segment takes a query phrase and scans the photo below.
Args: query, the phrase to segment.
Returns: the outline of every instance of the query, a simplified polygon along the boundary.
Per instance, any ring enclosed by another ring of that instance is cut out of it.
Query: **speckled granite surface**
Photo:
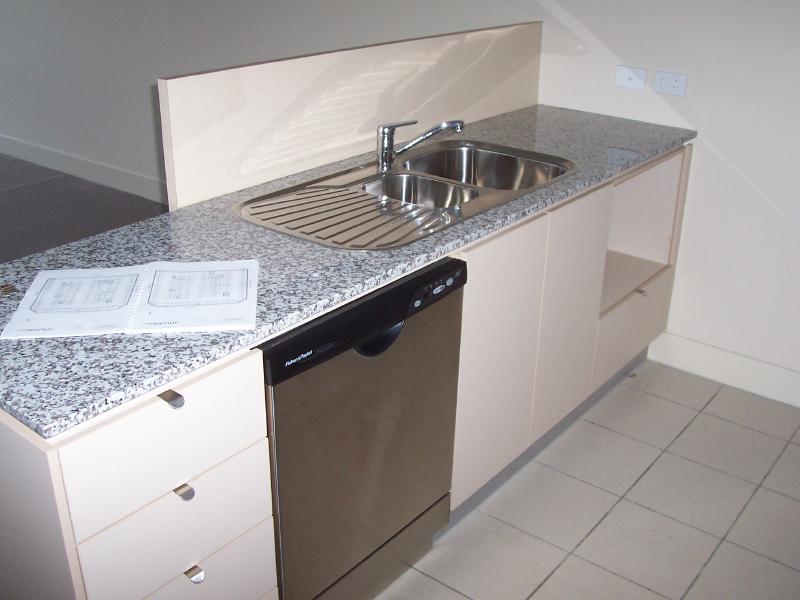
[[[0,340],[0,407],[46,439],[241,348],[250,347],[287,330],[295,324],[443,256],[464,245],[682,144],[696,136],[692,131],[538,105],[468,125],[461,137],[538,151],[570,159],[578,165],[576,173],[549,186],[404,247],[370,252],[332,249],[276,233],[236,219],[231,209],[237,202],[326,175],[372,160],[371,153],[251,188],[8,263],[0,264],[0,283],[12,283],[21,291],[9,298],[0,298],[0,329],[6,323],[38,270],[120,266],[159,260],[189,261],[257,258],[260,262],[257,325],[254,331],[195,334],[120,335],[33,340]]]

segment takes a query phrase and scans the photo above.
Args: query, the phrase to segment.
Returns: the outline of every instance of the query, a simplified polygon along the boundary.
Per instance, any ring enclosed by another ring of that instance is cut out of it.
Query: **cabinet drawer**
[[[256,350],[237,361],[175,388],[185,399],[185,404],[177,410],[157,397],[122,418],[104,425],[64,445],[59,451],[65,487],[76,540],[80,542],[266,436],[266,423],[261,353]]]
[[[147,598],[154,600],[217,600],[225,598],[248,600],[258,600],[277,586],[273,519],[269,518],[223,548],[197,564],[203,571],[204,580],[200,583],[192,583],[186,575],[182,574]]]
[[[265,438],[189,483],[195,490],[195,496],[186,502],[172,491],[127,518],[78,545],[78,553],[89,600],[141,598],[159,588],[247,530],[271,515],[271,499],[267,440]]]
[[[601,316],[599,323],[593,374],[593,389],[599,387],[623,367],[665,330],[666,326],[674,275],[674,268],[670,266],[665,268],[640,288],[644,293],[636,292],[630,293],[621,303]]]

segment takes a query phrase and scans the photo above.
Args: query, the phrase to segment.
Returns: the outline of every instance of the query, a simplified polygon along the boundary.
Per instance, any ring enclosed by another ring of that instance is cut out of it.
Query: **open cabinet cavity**
[[[675,226],[679,218],[682,174],[685,154],[689,150],[682,150],[663,159],[646,170],[631,175],[613,186],[612,212],[600,314],[606,312],[661,271],[674,263],[674,253],[677,249],[676,238],[679,228]]]
[[[613,184],[612,210],[602,292],[593,377],[593,386],[601,385],[665,330],[669,309],[691,148],[688,146],[642,168]]]

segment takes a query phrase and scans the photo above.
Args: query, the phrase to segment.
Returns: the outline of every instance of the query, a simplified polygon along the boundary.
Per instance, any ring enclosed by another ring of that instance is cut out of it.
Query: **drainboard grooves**
[[[323,196],[343,191],[339,189],[333,191],[329,189],[322,190],[316,189],[313,194],[307,194],[308,190],[302,190],[281,196],[264,200],[253,200],[247,205],[247,209],[251,214],[257,212],[255,209],[274,206],[282,204],[297,202],[299,200],[313,199],[317,196]],[[343,190],[346,191],[353,191],[351,190]]]
[[[293,229],[298,228],[307,224],[311,224],[338,215],[356,211],[363,208],[370,210],[375,199],[369,198],[361,199],[349,199],[345,202],[337,202],[332,205],[327,205],[316,207],[312,210],[297,211],[296,213],[269,219],[276,224],[281,225],[292,223],[295,225]]]
[[[438,211],[388,198],[380,198],[357,187],[311,187],[272,197],[254,199],[238,206],[239,215],[246,220],[275,230],[312,240],[330,246],[357,249],[371,249],[386,248],[404,244],[439,230],[449,224],[451,216]]]
[[[301,199],[313,198],[315,196],[330,194],[340,190],[341,189],[334,190],[327,188],[322,189],[318,188],[309,188],[307,189],[302,189],[292,193],[283,195],[277,197],[265,199],[256,199],[247,204],[248,210],[252,213],[257,208],[296,201],[298,198]]]
[[[446,226],[447,222],[443,220],[441,216],[434,213],[430,213],[420,221],[416,221],[414,227],[404,233],[403,231],[397,231],[399,235],[387,240],[373,244],[377,247],[383,248],[408,243],[403,240],[413,241],[413,239],[419,238],[439,230]],[[424,224],[430,222],[430,226]]]
[[[376,210],[374,205],[355,210],[338,213],[329,217],[308,223],[308,225],[323,225],[313,228],[305,228],[300,231],[308,235],[314,235],[327,229],[335,228],[333,235],[338,232],[344,231],[358,224],[358,222],[353,224],[354,219],[363,217],[374,218]],[[316,236],[325,239],[330,236],[322,236]],[[350,226],[338,227],[345,224]],[[333,219],[340,219],[335,221],[329,222]]]
[[[330,241],[342,245],[349,245],[357,247],[361,247],[371,245],[368,243],[361,244],[352,242],[374,231],[388,226],[392,226],[396,221],[401,220],[401,224],[394,227],[401,227],[406,223],[409,216],[413,219],[414,209],[401,205],[355,225],[344,230],[339,231],[336,236]],[[377,223],[369,223],[376,220],[381,220]],[[364,226],[370,224],[365,228]]]
[[[277,202],[272,205],[264,206],[259,207],[262,210],[251,210],[250,215],[272,214],[277,216],[314,208],[334,204],[352,198],[362,197],[363,198],[371,198],[373,197],[361,191],[343,190],[334,195],[329,195],[308,199],[304,198],[300,201],[293,199],[289,204],[285,201]],[[300,207],[298,210],[291,210]]]
[[[373,231],[373,235],[366,237],[371,232],[366,232],[358,237],[349,239],[350,246],[362,248],[381,246],[378,242],[397,231],[412,227],[412,230],[416,228],[414,224],[415,220],[413,213],[408,215],[398,224],[394,222],[382,225],[377,231]],[[380,229],[387,229],[381,232]]]

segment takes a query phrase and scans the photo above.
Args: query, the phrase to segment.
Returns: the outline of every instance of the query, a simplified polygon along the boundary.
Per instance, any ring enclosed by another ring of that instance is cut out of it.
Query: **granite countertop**
[[[108,267],[138,264],[157,260],[186,261],[257,259],[260,264],[256,329],[249,331],[184,334],[112,335],[34,340],[0,340],[0,407],[46,439],[242,348],[251,347],[292,328],[296,324],[444,256],[462,246],[681,145],[697,135],[692,131],[546,106],[534,106],[467,125],[460,137],[537,151],[573,160],[578,167],[575,173],[544,188],[403,247],[379,251],[353,251],[329,248],[268,230],[237,219],[231,208],[240,201],[301,183],[373,160],[369,153],[224,196],[4,264],[0,264],[0,283],[12,283],[21,291],[0,301],[0,327],[5,325],[37,272],[44,269]]]

